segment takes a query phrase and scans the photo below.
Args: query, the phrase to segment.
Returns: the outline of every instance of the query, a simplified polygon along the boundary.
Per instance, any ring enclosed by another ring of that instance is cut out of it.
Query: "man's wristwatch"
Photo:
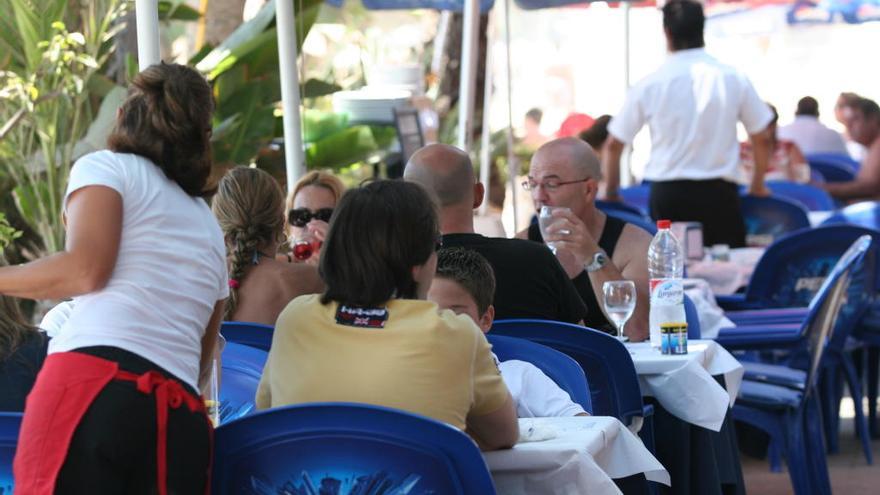
[[[603,250],[600,250],[594,254],[590,262],[584,264],[584,269],[590,273],[595,272],[603,268],[609,262],[609,258]]]

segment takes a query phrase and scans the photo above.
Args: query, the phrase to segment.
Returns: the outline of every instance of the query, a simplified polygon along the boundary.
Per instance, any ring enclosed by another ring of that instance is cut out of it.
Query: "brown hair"
[[[412,299],[417,298],[417,284],[413,277],[412,268],[426,263],[434,251],[436,241],[439,237],[439,224],[436,206],[428,193],[419,184],[398,180],[381,180],[371,182],[346,192],[335,209],[319,263],[319,272],[327,287],[321,298],[322,305],[334,301],[344,305],[360,307],[378,307],[393,298]]]
[[[288,196],[286,202],[287,211],[293,208],[294,200],[298,193],[304,188],[308,186],[316,186],[325,188],[333,194],[335,203],[338,203],[345,191],[345,187],[341,180],[333,174],[321,171],[310,171],[298,180],[293,189]]]
[[[448,279],[458,284],[469,294],[476,304],[479,316],[483,315],[492,304],[495,296],[496,282],[493,269],[488,260],[476,251],[459,247],[439,249],[438,254],[436,277]]]
[[[149,159],[191,196],[208,196],[214,191],[205,191],[212,164],[210,139],[212,114],[214,109],[212,90],[205,78],[193,69],[179,64],[167,64],[163,62],[149,67],[138,74],[132,82],[114,128],[108,139],[108,147],[115,152],[137,154]]]
[[[27,323],[21,311],[19,304],[18,299],[4,295],[0,295],[0,362],[5,360],[26,340],[27,336],[30,332],[36,332],[37,328]]]
[[[238,288],[234,286],[240,284],[248,269],[261,255],[274,256],[275,252],[261,253],[260,249],[282,240],[285,220],[283,208],[284,200],[283,193],[274,178],[266,172],[255,168],[237,167],[232,169],[220,180],[217,193],[213,198],[212,209],[223,232],[230,260],[230,279],[236,281],[230,288],[230,296],[226,306],[225,319],[231,317],[237,307]]]

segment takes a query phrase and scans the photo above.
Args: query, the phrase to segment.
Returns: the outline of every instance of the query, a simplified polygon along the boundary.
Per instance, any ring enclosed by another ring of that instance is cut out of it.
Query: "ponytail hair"
[[[247,269],[254,264],[254,260],[263,254],[274,256],[274,251],[270,253],[260,253],[260,248],[280,241],[283,237],[285,221],[284,210],[284,196],[278,184],[272,176],[260,169],[243,167],[232,168],[220,181],[217,192],[212,201],[212,209],[224,234],[229,260],[230,294],[223,319],[229,320],[234,313],[238,303],[238,288],[246,274]]]
[[[108,148],[115,152],[138,154],[150,160],[161,169],[166,176],[177,183],[190,196],[205,197],[214,192],[205,190],[212,166],[211,148],[210,141],[212,115],[214,108],[212,89],[203,76],[193,69],[179,64],[162,63],[151,66],[139,73],[132,82],[126,99],[120,109],[120,115],[108,140]]]

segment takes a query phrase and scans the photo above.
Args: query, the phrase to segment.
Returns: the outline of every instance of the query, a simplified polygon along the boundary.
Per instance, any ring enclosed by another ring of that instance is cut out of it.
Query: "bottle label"
[[[650,279],[650,301],[651,305],[664,306],[669,306],[683,304],[683,285],[681,279],[674,278],[672,279]]]

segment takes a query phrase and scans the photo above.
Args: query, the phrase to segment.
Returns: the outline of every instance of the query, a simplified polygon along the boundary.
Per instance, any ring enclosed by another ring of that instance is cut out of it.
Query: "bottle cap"
[[[671,225],[671,220],[662,219],[661,220],[657,220],[656,224],[658,229],[670,229]]]

